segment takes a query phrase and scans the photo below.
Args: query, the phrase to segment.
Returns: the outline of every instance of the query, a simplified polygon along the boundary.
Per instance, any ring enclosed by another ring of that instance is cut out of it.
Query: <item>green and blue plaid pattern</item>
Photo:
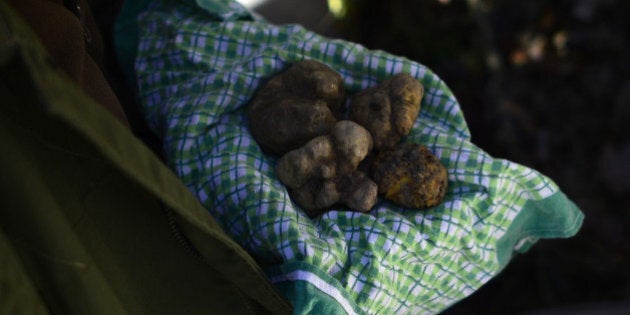
[[[471,294],[498,273],[507,263],[515,250],[525,250],[539,238],[566,237],[575,234],[582,223],[582,214],[559,190],[551,180],[533,170],[505,160],[495,159],[470,142],[470,134],[457,100],[438,76],[421,64],[381,51],[372,51],[353,43],[321,37],[297,25],[274,26],[252,16],[232,1],[163,1],[152,3],[138,18],[140,32],[135,69],[139,90],[147,120],[164,141],[164,147],[169,164],[227,232],[253,256],[296,307],[297,312],[308,312],[309,300],[317,301],[319,293],[341,313],[408,314],[436,313]],[[404,141],[422,143],[435,153],[448,170],[449,188],[446,198],[439,206],[423,211],[401,208],[381,199],[369,214],[336,209],[311,220],[291,201],[287,192],[274,173],[275,158],[263,154],[249,132],[245,112],[246,104],[263,81],[295,62],[304,59],[317,59],[341,73],[350,94],[369,87],[399,72],[406,72],[418,79],[426,88],[421,111],[411,133]]]

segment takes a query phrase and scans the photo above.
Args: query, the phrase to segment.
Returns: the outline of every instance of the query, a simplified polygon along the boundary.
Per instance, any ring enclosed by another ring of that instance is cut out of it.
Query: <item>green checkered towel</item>
[[[581,226],[583,215],[552,181],[534,170],[505,160],[495,159],[473,144],[462,112],[453,94],[435,74],[421,64],[380,51],[372,51],[353,43],[321,37],[297,25],[275,26],[253,16],[234,1],[156,1],[143,8],[137,19],[123,19],[137,16],[129,3],[118,26],[122,62],[135,59],[135,75],[147,120],[164,141],[164,149],[171,167],[228,233],[254,257],[273,282],[294,305],[297,313],[340,314],[348,313],[399,314],[437,313],[472,293],[502,270],[515,252],[522,252],[539,239],[573,236]],[[316,59],[330,66],[343,76],[349,94],[365,89],[399,72],[410,73],[425,86],[421,112],[411,133],[403,141],[425,144],[448,169],[449,188],[445,199],[439,206],[423,211],[401,208],[381,199],[369,213],[350,212],[339,208],[311,220],[294,204],[274,172],[275,158],[263,154],[249,132],[244,108],[262,82],[295,62],[304,59]]]

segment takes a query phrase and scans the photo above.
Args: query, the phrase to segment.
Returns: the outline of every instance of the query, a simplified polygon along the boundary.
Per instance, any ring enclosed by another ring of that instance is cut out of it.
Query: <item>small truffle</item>
[[[405,136],[409,133],[419,113],[421,100],[424,92],[423,86],[414,78],[408,74],[400,73],[376,86],[357,93],[352,99],[350,105],[350,119],[365,127],[372,135],[375,149],[380,150],[394,147]]]
[[[384,198],[404,207],[421,209],[432,207],[440,203],[444,197],[447,189],[447,171],[437,158],[423,145],[411,143],[403,143],[393,148],[379,152],[372,166],[373,170],[373,178],[378,186],[378,191]]]

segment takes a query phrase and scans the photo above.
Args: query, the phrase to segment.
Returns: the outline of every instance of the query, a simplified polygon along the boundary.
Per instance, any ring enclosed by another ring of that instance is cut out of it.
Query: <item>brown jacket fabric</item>
[[[90,11],[90,7],[85,0],[7,0],[14,8],[22,16],[35,32],[50,55],[52,62],[72,78],[83,90],[124,124],[129,125],[125,112],[102,72],[104,47],[102,38]]]

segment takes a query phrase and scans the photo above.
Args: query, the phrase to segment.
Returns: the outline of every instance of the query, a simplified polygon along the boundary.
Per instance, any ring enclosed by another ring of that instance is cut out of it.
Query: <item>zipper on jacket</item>
[[[204,258],[201,255],[194,247],[187,238],[181,231],[179,226],[176,220],[174,212],[170,207],[162,203],[162,208],[166,215],[169,228],[176,242],[180,244],[186,251],[196,259],[205,262]]]

